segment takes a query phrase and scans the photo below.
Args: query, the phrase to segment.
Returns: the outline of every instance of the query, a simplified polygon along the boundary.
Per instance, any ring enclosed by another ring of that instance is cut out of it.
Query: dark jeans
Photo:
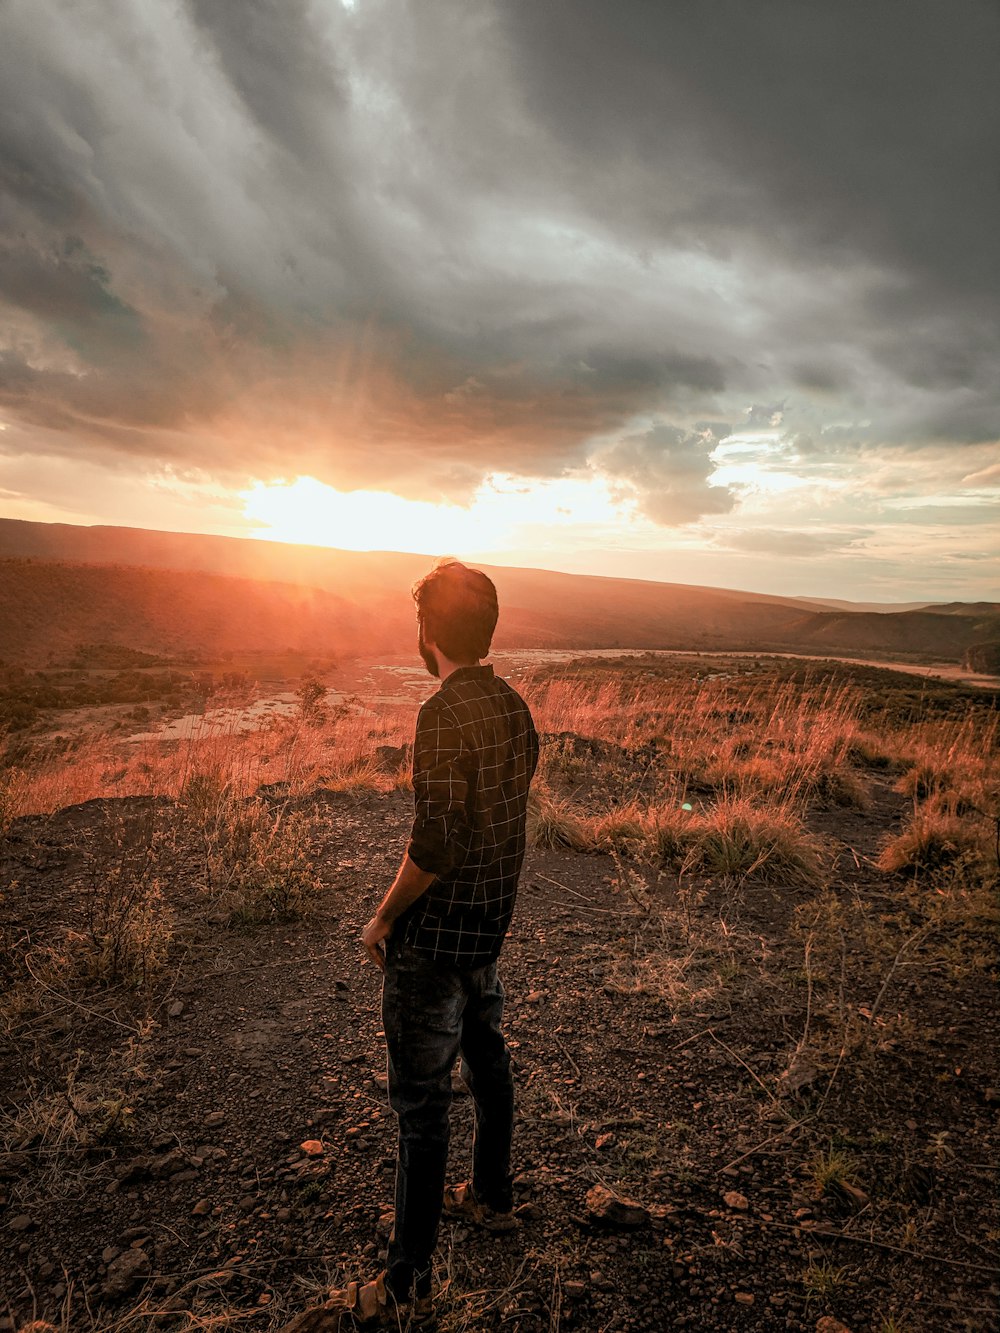
[[[479,1200],[502,1212],[513,1206],[510,1161],[514,1100],[510,1056],[501,1032],[504,993],[495,962],[473,969],[435,960],[389,938],[383,986],[382,1015],[387,1047],[389,1102],[398,1119],[398,1153],[395,1192],[395,1223],[387,1254],[388,1285],[401,1300],[409,1296],[412,1282],[416,1296],[429,1293],[431,1261],[442,1211],[450,1129],[451,1069],[461,1052],[462,1072],[475,1102],[475,1119],[472,1185]]]

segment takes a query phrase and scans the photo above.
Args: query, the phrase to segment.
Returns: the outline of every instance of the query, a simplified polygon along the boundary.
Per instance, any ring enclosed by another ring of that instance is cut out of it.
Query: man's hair
[[[450,660],[458,662],[476,661],[487,656],[498,617],[498,602],[495,586],[486,575],[453,559],[444,559],[413,586],[412,593],[425,639],[433,642]]]

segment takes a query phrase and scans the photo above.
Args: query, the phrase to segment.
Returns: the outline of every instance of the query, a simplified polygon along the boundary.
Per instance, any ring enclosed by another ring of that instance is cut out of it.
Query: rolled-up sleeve
[[[463,747],[459,728],[445,709],[432,699],[423,705],[418,715],[413,753],[414,819],[407,851],[410,858],[419,869],[440,877],[448,874],[462,863],[468,851],[471,833],[468,813],[472,757]]]

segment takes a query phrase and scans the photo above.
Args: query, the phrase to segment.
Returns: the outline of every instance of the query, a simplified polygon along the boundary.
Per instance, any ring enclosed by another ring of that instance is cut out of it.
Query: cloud
[[[723,548],[795,558],[813,558],[863,548],[867,539],[874,535],[874,529],[856,529],[850,532],[836,531],[794,530],[770,528],[727,530],[715,536],[715,544]]]
[[[0,76],[0,409],[73,459],[116,452],[140,466],[198,465],[220,479],[307,474],[343,487],[386,484],[411,497],[469,496],[487,472],[553,477],[582,468],[602,440],[608,467],[659,523],[730,510],[735,495],[709,484],[702,420],[782,430],[805,464],[849,467],[864,449],[914,451],[930,442],[961,451],[998,439],[1000,300],[995,154],[1000,128],[992,65],[1000,17],[986,0],[944,10],[933,0],[758,7],[722,0],[712,8],[578,0],[337,4],[290,0],[144,5],[108,0],[100,13],[58,0],[7,0]],[[641,421],[674,422],[640,433]]]
[[[700,430],[690,431],[665,423],[661,423],[643,433],[627,436],[594,454],[591,463],[617,485],[617,493],[621,498],[634,497],[639,511],[658,525],[674,526],[692,522],[703,516],[730,512],[736,501],[736,491],[730,487],[709,485],[709,478],[716,468],[711,455],[719,440],[729,433],[729,426],[718,423]]]

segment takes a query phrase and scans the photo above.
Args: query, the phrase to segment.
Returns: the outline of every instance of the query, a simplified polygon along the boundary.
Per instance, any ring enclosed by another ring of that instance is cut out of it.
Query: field
[[[887,1332],[997,1328],[1000,1206],[997,1189],[1000,1021],[996,1005],[1000,718],[994,693],[870,668],[763,659],[646,655],[525,667],[517,676],[544,741],[531,814],[532,842],[503,968],[520,1112],[515,1146],[520,1230],[497,1238],[443,1223],[438,1258],[441,1333],[480,1330],[841,1329]],[[394,1134],[385,1096],[376,971],[362,963],[358,935],[398,864],[409,828],[412,704],[324,698],[323,679],[300,680],[295,711],[262,729],[126,744],[112,732],[10,732],[0,770],[0,1088],[0,1329],[41,1317],[60,1330],[276,1330],[334,1285],[375,1272],[391,1206]],[[453,1179],[466,1176],[472,1113],[456,1076]]]

